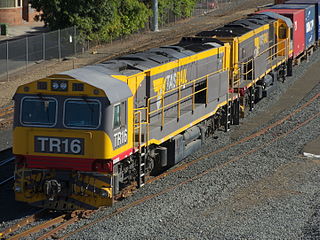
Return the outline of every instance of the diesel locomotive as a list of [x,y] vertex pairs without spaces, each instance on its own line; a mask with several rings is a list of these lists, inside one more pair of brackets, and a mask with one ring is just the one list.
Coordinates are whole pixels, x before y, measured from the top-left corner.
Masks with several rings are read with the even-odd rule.
[[39,207],[60,210],[89,209],[112,205],[115,199],[126,187],[135,182],[140,187],[144,185],[147,176],[169,168],[200,148],[204,141],[216,130],[223,127],[227,132],[232,124],[238,124],[246,106],[252,108],[258,100],[267,95],[276,85],[277,79],[290,73],[292,59],[291,20],[274,13],[261,13],[236,21],[214,30],[200,33],[193,37],[184,37],[178,44],[160,47],[120,57],[102,63],[60,73],[22,85],[18,88],[14,97],[15,102],[13,151],[16,157],[15,183],[14,187],[16,200],[29,203]]

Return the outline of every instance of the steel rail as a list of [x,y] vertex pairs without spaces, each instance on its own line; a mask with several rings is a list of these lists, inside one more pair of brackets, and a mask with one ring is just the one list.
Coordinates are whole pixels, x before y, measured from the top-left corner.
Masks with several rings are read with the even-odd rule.
[[3,185],[12,180],[14,180],[14,176],[12,176],[7,179],[1,182],[0,181],[0,186]]
[[8,111],[12,109],[13,107],[14,109],[14,105],[12,103],[11,105],[1,108],[0,109],[0,113]]
[[55,225],[60,224],[56,227],[38,237],[37,239],[40,240],[51,238],[55,236],[58,232],[72,224],[82,218],[86,218],[96,211],[90,210],[76,210],[68,214],[63,214],[38,225],[32,227],[27,230],[10,237],[6,236],[11,233],[15,232],[21,228],[26,226],[31,223],[33,223],[40,219],[40,218],[46,216],[44,215],[50,212],[46,209],[44,209],[22,220],[18,223],[13,226],[8,228],[1,233],[0,234],[0,239],[4,238],[8,240],[14,240],[23,238],[27,237],[32,234],[45,230]]
[[8,163],[12,162],[13,160],[14,162],[15,157],[11,157],[7,159],[0,162],[0,167],[7,164]]
[[[9,156],[8,158],[0,162],[0,167],[4,166],[5,165],[14,161],[15,159],[15,157],[13,156]],[[0,183],[0,187],[1,186],[13,180],[14,180],[14,175],[6,179],[1,181]],[[6,149],[0,152],[0,156],[2,154],[7,154],[7,152],[11,152],[12,150],[12,148],[7,148],[9,149]]]
[[64,229],[70,225],[76,222],[81,218],[86,218],[95,212],[96,211],[90,210],[81,210],[79,211],[77,210],[70,214],[71,218],[57,227],[48,232],[37,238],[37,240],[43,240],[51,238],[55,238],[54,239],[58,238],[56,235],[58,232]]
[[10,114],[13,113],[14,109],[14,105],[13,104],[6,107],[0,109],[0,117],[2,117]]
[[8,238],[8,240],[17,240],[28,236],[32,234],[40,231],[44,229],[46,229],[56,224],[63,223],[61,222],[65,221],[66,214],[64,214],[57,217],[43,223],[39,225],[33,227],[25,231],[13,236]]
[[11,233],[14,232],[20,228],[21,228],[29,224],[34,222],[44,215],[48,211],[45,209],[43,209],[39,211],[28,217],[24,219],[23,219],[16,224],[12,226],[9,227],[2,232],[0,232],[0,238],[2,238]]

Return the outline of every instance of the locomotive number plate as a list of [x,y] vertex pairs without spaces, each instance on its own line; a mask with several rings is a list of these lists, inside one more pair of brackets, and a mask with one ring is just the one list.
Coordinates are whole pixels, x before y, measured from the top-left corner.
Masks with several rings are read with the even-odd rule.
[[46,153],[67,154],[83,155],[84,153],[84,139],[82,138],[68,138],[64,137],[64,138],[57,137],[35,136],[34,139],[35,148],[35,152]]

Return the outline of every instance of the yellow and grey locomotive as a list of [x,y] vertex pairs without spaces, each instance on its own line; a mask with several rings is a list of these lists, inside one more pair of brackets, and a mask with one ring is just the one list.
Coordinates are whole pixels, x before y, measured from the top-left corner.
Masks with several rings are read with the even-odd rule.
[[[233,100],[229,92],[229,56],[230,46],[215,39],[184,38],[179,44],[152,49],[144,52],[128,55],[96,65],[81,68],[57,74],[20,86],[15,94],[14,141],[13,151],[17,158],[15,187],[16,199],[41,207],[72,210],[82,208],[91,209],[112,204],[114,197],[126,186],[136,180],[141,187],[144,183],[146,175],[152,171],[172,166],[200,147],[207,130],[222,121],[221,109]],[[220,118],[212,120],[218,111]]]
[[117,58],[103,63],[64,72],[20,86],[15,93],[14,138],[13,151],[16,156],[15,185],[16,199],[36,206],[61,210],[84,209],[93,209],[103,206],[110,206],[125,187],[136,181],[140,188],[146,181],[146,176],[152,172],[158,172],[174,165],[201,147],[203,142],[208,135],[221,126],[228,130],[231,124],[239,124],[240,105],[248,88],[251,97],[267,91],[275,81],[274,75],[281,72],[288,61],[290,52],[289,42],[290,22],[278,16],[271,16],[267,14],[250,17],[210,32],[201,33],[196,37],[185,37],[176,45],[165,46]]

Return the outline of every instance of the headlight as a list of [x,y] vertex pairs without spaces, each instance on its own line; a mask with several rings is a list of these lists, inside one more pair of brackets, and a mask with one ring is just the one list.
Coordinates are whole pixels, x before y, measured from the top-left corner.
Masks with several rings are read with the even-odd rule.
[[109,192],[103,189],[101,189],[101,196],[105,198],[109,198],[110,196],[109,197]]
[[52,91],[67,91],[68,89],[68,85],[67,81],[63,80],[52,80],[51,85]]
[[67,88],[67,83],[63,82],[60,84],[60,88],[63,90],[66,90]]
[[54,90],[58,90],[59,88],[59,84],[56,82],[54,82],[52,83],[52,87]]
[[102,190],[101,195],[103,197],[108,197],[108,193],[106,191]]
[[19,186],[15,186],[14,190],[16,191],[14,192],[21,192],[21,187]]

